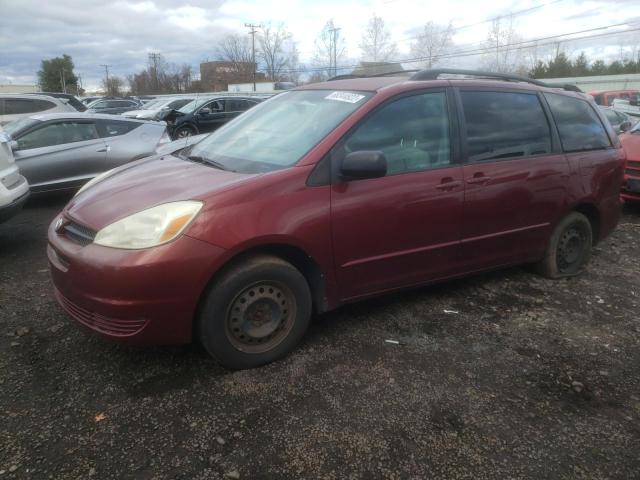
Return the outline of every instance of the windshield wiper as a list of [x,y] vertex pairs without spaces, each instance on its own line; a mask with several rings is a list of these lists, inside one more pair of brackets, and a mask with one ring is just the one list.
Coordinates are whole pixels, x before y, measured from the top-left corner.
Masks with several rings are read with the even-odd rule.
[[219,169],[224,170],[228,170],[228,168],[222,164],[213,160],[200,156],[194,156],[190,155],[185,157],[187,160],[203,164],[207,164]]

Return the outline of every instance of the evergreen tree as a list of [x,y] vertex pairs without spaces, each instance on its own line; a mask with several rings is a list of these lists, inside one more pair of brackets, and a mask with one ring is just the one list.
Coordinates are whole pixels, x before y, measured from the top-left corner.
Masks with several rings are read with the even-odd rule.
[[72,58],[65,54],[61,57],[57,57],[46,60],[42,60],[40,69],[38,75],[40,86],[43,92],[69,92],[74,93],[78,92],[78,79],[74,72],[74,66]]

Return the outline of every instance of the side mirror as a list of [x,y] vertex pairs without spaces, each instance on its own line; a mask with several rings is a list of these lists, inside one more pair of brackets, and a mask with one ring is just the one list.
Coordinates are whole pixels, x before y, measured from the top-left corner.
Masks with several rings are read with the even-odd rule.
[[345,180],[375,178],[384,177],[387,172],[387,163],[384,154],[380,151],[357,151],[348,154],[343,160],[341,165],[340,172],[341,177]]
[[9,146],[13,152],[14,151],[19,150],[19,145],[17,141],[16,140],[12,140],[9,142]]
[[199,111],[199,115],[207,115],[212,113],[212,112],[210,108],[203,108]]
[[631,129],[632,125],[632,122],[628,120],[626,120],[619,125],[619,128],[620,132],[626,132]]

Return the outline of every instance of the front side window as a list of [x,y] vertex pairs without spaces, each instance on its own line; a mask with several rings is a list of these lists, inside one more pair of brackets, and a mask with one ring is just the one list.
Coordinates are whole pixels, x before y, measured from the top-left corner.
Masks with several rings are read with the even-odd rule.
[[387,175],[392,175],[410,172],[422,171],[449,165],[451,156],[450,149],[449,123],[446,96],[444,92],[434,92],[404,97],[384,105],[367,118],[345,139],[343,155],[364,150],[376,150],[384,153],[387,163]]
[[19,149],[23,150],[28,149],[39,148],[91,140],[99,138],[95,124],[85,122],[81,123],[77,122],[58,122],[60,123],[49,124],[25,134],[17,140]]
[[544,93],[557,126],[564,151],[571,152],[601,149],[610,147],[611,143],[602,123],[593,108],[587,101],[577,98],[559,94]]
[[467,134],[468,162],[472,163],[551,153],[551,133],[545,113],[536,94],[524,93],[477,91],[462,91],[461,94]]
[[371,97],[371,92],[354,92],[322,90],[298,90],[279,94],[238,116],[195,145],[183,151],[182,156],[195,157],[225,169],[246,173],[268,172],[294,165],[312,148]]

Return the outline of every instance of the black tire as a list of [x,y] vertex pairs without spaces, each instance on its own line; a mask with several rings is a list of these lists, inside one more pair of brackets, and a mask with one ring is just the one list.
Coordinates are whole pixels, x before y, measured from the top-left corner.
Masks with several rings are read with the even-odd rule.
[[196,132],[193,128],[188,126],[184,126],[177,129],[174,134],[174,139],[184,138],[195,135],[197,133]]
[[197,334],[205,349],[225,367],[231,369],[242,369],[255,367],[275,361],[292,351],[304,335],[310,322],[312,307],[311,293],[305,278],[295,267],[280,258],[268,255],[256,255],[242,261],[217,278],[205,294],[197,319]]
[[560,221],[550,238],[544,258],[535,266],[538,273],[548,278],[555,279],[573,276],[580,274],[590,259],[593,236],[591,224],[586,216],[578,212],[572,212]]

